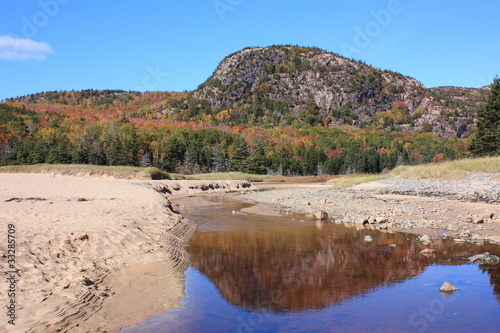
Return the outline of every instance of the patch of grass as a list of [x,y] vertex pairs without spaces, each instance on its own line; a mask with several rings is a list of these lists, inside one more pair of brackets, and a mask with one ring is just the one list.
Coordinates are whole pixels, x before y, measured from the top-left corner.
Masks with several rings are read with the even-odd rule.
[[[411,166],[400,166],[394,169],[390,172],[386,174],[367,174],[345,175],[337,176],[327,182],[335,187],[349,187],[368,182],[397,177],[404,178],[409,178],[418,177],[424,179],[445,179],[449,180],[465,178],[468,172],[500,173],[500,156],[495,157],[489,157],[448,161],[440,163],[433,163]],[[495,179],[500,178],[498,175]]]
[[[252,182],[273,182],[280,181],[279,177],[266,175],[262,175],[250,174],[239,172],[227,172],[223,173],[212,173],[189,175],[184,175],[174,174],[173,179],[203,180],[246,180]],[[184,177],[182,178],[175,178],[177,177]]]
[[146,167],[148,168],[144,168],[138,173],[144,173],[148,175],[153,180],[167,180],[171,179],[170,175],[167,172],[160,169],[156,167]]
[[181,174],[177,173],[169,173],[170,179],[175,180],[184,180],[186,179],[186,175]]
[[400,166],[394,169],[389,174],[394,177],[409,178],[418,177],[428,179],[460,179],[465,177],[468,172],[500,173],[500,156],[489,157],[448,161],[440,163],[434,163],[412,166]]
[[327,182],[335,187],[349,187],[358,185],[364,183],[390,178],[390,175],[386,174],[356,174],[354,175],[344,175],[334,177]]
[[329,175],[327,176],[305,176],[293,177],[277,176],[277,178],[280,182],[295,183],[324,183],[337,176],[333,176]]
[[156,167],[147,167],[147,168],[128,166],[110,166],[79,164],[36,164],[32,165],[20,165],[0,166],[0,172],[31,173],[47,173],[56,172],[65,175],[76,175],[82,173],[87,173],[91,176],[109,175],[118,178],[131,178],[154,179],[171,179],[168,173]]

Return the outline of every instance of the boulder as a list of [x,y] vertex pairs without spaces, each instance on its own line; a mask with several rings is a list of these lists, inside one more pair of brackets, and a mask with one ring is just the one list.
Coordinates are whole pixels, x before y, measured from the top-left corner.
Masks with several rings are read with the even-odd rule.
[[444,282],[439,288],[438,290],[443,293],[445,293],[445,296],[447,296],[453,292],[459,290],[459,289],[450,283],[446,282]]
[[322,210],[320,211],[319,211],[315,213],[314,212],[314,216],[315,216],[317,220],[324,220],[328,219],[328,213]]
[[485,252],[485,253],[472,256],[468,258],[472,263],[483,264],[488,264],[495,265],[499,263],[500,262],[500,258],[498,256],[490,254],[489,252]]
[[458,230],[458,227],[454,224],[450,223],[450,225],[449,223],[446,229],[448,231],[454,231]]
[[475,218],[472,223],[475,224],[480,224],[484,223],[484,219],[477,217],[479,218]]
[[439,291],[447,291],[447,292],[452,291],[456,291],[459,289],[453,285],[452,284],[448,282],[444,282],[439,288]]
[[419,237],[420,242],[425,243],[429,243],[431,240],[430,236],[426,235],[423,235]]
[[385,216],[380,216],[376,217],[376,222],[379,223],[386,223],[388,220],[389,219]]
[[487,213],[483,215],[483,218],[486,219],[493,219],[494,215],[494,213]]
[[355,224],[364,224],[368,223],[368,220],[365,218],[356,218],[354,221]]
[[368,235],[364,237],[364,241],[368,242],[372,242],[373,240],[374,239],[370,236]]

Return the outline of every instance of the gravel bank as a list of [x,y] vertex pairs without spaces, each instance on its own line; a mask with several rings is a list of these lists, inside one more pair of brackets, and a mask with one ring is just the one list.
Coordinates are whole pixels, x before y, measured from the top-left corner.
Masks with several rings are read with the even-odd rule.
[[382,193],[387,194],[397,194],[417,196],[442,197],[464,201],[473,202],[483,202],[500,204],[500,173],[493,174],[477,173],[469,173],[467,177],[458,181],[436,180],[428,180],[416,178],[404,179],[386,179],[379,182],[388,186],[382,189]]
[[285,214],[293,212],[304,213],[313,219],[313,213],[322,210],[328,212],[330,222],[352,224],[361,227],[426,234],[436,237],[450,236],[457,241],[466,241],[478,243],[490,242],[500,244],[500,174],[484,174],[472,173],[466,179],[454,181],[411,179],[390,179],[371,184],[347,188],[274,189],[258,192],[239,194],[239,198],[260,203],[268,203]]

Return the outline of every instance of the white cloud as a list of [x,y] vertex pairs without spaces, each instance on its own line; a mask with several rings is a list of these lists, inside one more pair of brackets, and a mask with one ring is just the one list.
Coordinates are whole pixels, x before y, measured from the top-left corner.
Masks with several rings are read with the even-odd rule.
[[31,39],[15,38],[8,36],[0,36],[0,60],[29,60],[33,59],[38,60],[45,60],[47,55],[53,53],[53,49],[48,43],[44,42],[38,42]]

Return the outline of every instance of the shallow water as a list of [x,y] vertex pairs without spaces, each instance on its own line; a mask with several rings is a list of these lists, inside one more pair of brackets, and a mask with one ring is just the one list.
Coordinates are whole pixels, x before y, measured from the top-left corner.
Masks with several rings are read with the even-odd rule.
[[[418,252],[427,247],[416,241],[416,236],[400,233],[384,233],[364,229],[360,230],[332,223],[311,221],[300,222],[303,217],[267,217],[231,213],[249,205],[236,202],[228,202],[204,207],[182,208],[181,213],[198,224],[199,228],[187,249],[191,257],[191,266],[186,272],[186,296],[181,302],[181,307],[151,318],[145,323],[122,332],[427,332],[497,332],[500,324],[500,268],[471,265],[461,258],[488,251],[500,255],[498,246],[477,246],[470,244],[458,244],[445,240],[435,240],[431,246],[439,253],[429,258]],[[454,284],[460,290],[450,295],[442,295],[437,289],[445,280]],[[372,242],[363,241],[367,234],[373,238]]]

